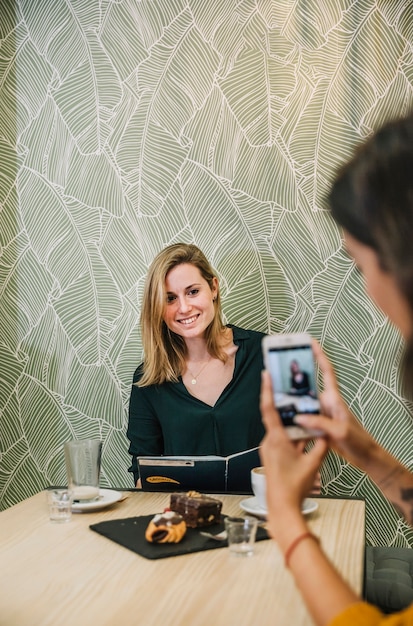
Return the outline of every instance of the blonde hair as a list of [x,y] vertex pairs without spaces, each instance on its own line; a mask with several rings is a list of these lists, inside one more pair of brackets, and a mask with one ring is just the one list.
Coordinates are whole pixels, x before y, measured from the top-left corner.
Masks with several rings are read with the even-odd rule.
[[[179,376],[183,374],[186,368],[187,349],[183,338],[169,329],[163,320],[166,304],[166,277],[170,270],[181,264],[191,264],[198,268],[202,276],[212,290],[216,274],[205,256],[199,248],[192,244],[178,243],[169,246],[162,250],[154,259],[149,268],[144,289],[140,321],[144,354],[143,374],[137,385],[141,387],[168,382],[178,382]],[[213,320],[206,330],[206,337],[207,348],[210,355],[225,362],[228,356],[222,347],[222,338],[225,327],[223,323],[219,287],[214,302],[215,312]]]

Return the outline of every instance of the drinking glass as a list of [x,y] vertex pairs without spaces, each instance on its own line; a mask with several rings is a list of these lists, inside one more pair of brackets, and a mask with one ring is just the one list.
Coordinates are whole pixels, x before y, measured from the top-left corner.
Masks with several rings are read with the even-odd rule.
[[64,446],[65,458],[68,481],[68,486],[73,492],[73,497],[75,501],[88,502],[96,500],[99,496],[99,483],[101,464],[102,441],[91,439],[68,441]]
[[73,494],[70,489],[62,488],[49,488],[46,492],[49,510],[50,521],[57,523],[65,523],[70,521],[72,513]]
[[225,522],[229,549],[231,553],[237,556],[252,556],[254,551],[255,540],[258,524],[258,520],[254,518],[245,517],[226,517]]

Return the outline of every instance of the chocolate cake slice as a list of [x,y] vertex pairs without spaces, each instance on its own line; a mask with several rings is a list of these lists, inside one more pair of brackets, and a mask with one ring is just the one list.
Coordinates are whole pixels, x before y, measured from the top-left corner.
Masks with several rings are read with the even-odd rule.
[[188,527],[192,528],[208,526],[220,522],[220,516],[222,507],[222,503],[220,500],[207,496],[195,491],[190,491],[186,493],[172,493],[170,499],[170,509],[182,515]]

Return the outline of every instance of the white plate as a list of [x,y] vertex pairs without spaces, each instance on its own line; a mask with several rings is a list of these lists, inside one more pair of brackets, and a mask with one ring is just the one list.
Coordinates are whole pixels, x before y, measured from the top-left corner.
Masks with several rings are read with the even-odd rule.
[[[258,506],[257,499],[254,497],[250,497],[240,502],[240,507],[246,512],[259,517],[266,517],[268,512],[264,509]],[[318,509],[318,503],[314,500],[306,498],[303,503],[302,509],[302,513],[306,515],[311,513]]]
[[98,510],[109,506],[117,502],[121,499],[123,494],[118,491],[107,489],[99,489],[99,499],[91,502],[74,502],[72,506],[72,512],[88,512]]

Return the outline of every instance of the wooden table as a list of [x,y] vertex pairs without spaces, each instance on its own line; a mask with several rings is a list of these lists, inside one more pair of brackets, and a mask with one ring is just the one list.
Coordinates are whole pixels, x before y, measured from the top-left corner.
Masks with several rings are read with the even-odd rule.
[[[255,553],[251,558],[236,558],[225,548],[157,560],[148,560],[90,530],[89,525],[100,521],[161,512],[168,504],[170,495],[162,493],[125,492],[126,499],[98,512],[73,514],[71,522],[64,524],[54,524],[49,521],[45,493],[42,492],[0,513],[0,626],[83,626],[129,624],[147,626],[300,626],[313,624],[290,575],[284,567],[282,556],[273,540],[257,541]],[[310,527],[321,539],[322,545],[338,569],[356,592],[361,593],[364,568],[365,508],[363,500],[354,500],[316,498],[320,508],[309,516]],[[239,504],[242,496],[221,496],[224,514],[242,514]]]

